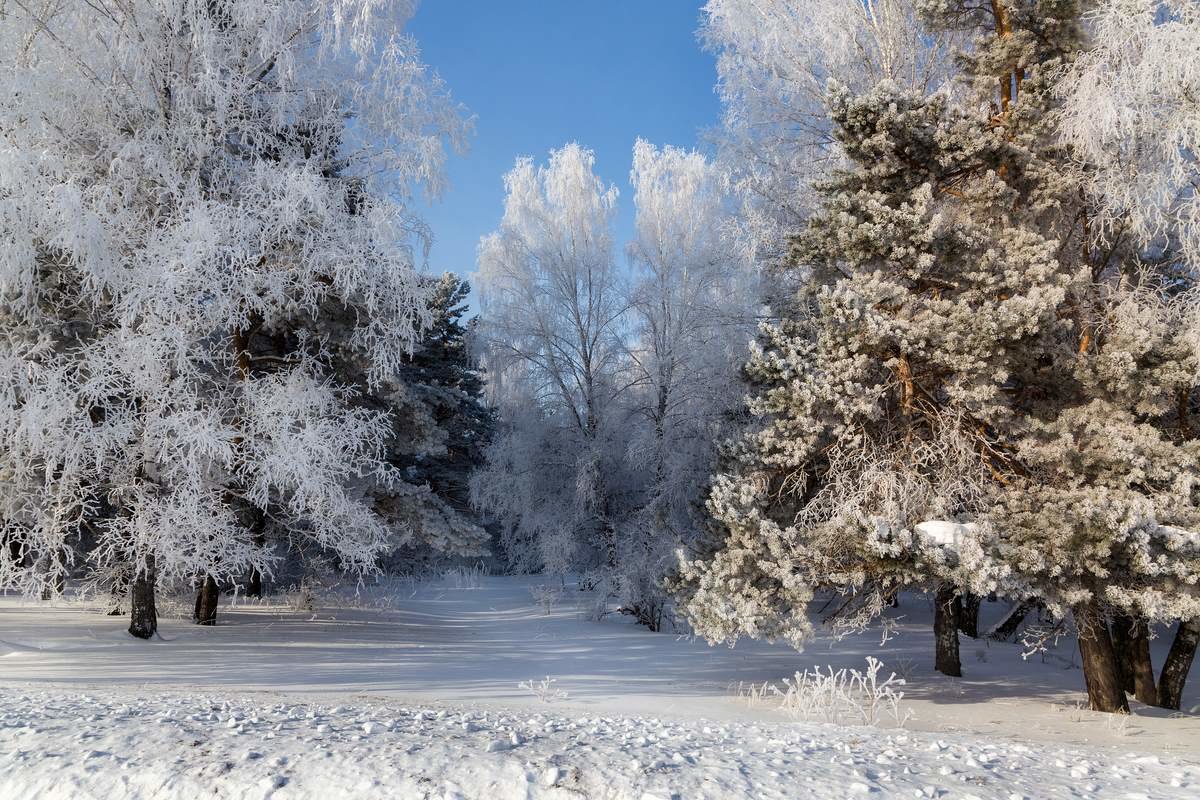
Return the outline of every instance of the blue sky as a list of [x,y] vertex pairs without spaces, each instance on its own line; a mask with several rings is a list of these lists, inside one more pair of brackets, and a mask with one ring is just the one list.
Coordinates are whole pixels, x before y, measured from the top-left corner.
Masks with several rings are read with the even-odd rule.
[[474,272],[477,240],[499,224],[503,200],[502,177],[523,154],[543,162],[549,150],[574,140],[596,152],[598,174],[620,190],[617,242],[622,249],[632,234],[632,190],[628,183],[632,146],[638,135],[658,144],[700,147],[704,131],[716,125],[719,117],[714,60],[695,40],[703,0],[510,0],[423,0],[409,28],[421,46],[423,59],[445,79],[455,97],[476,116],[476,131],[465,156],[451,156],[447,171],[450,186],[444,197],[422,212],[436,238],[429,262],[430,271]]

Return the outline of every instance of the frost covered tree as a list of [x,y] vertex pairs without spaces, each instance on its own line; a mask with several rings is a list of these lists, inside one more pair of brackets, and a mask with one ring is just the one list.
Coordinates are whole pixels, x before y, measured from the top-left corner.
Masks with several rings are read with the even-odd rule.
[[[1053,498],[1064,508],[1087,499],[1086,513],[1100,498],[1107,507],[1105,519],[1091,524],[1110,530],[1109,553],[1092,547],[1088,567],[1113,573],[1099,599],[1112,611],[1112,632],[1124,688],[1143,702],[1177,709],[1200,632],[1197,605],[1196,465],[1197,343],[1200,339],[1196,301],[1197,270],[1200,266],[1200,208],[1196,157],[1200,115],[1193,89],[1200,74],[1194,54],[1200,43],[1200,4],[1184,2],[1103,2],[1085,16],[1090,45],[1066,70],[1056,91],[1063,103],[1059,117],[1060,136],[1085,172],[1092,246],[1113,255],[1082,304],[1092,315],[1079,346],[1075,375],[1086,391],[1077,408],[1030,446],[1040,459],[1070,446],[1090,490]],[[1147,639],[1147,624],[1179,622],[1174,641],[1156,685]],[[1107,420],[1103,434],[1087,425],[1097,418]],[[1111,550],[1121,557],[1112,568]]]
[[1200,142],[1200,105],[1195,98],[1195,87],[1200,80],[1200,64],[1194,56],[1200,46],[1200,4],[1193,0],[1104,0],[1087,17],[1091,43],[1064,75],[1058,92],[1063,99],[1062,130],[1065,139],[1090,166],[1089,189],[1096,206],[1093,216],[1095,231],[1107,242],[1132,239],[1174,249],[1193,267],[1200,263],[1200,164],[1196,161]]
[[623,279],[610,252],[614,197],[592,176],[592,155],[573,146],[555,153],[534,187],[532,166],[523,161],[508,178],[509,198],[502,228],[481,245],[482,327],[489,341],[492,388],[500,397],[500,431],[473,483],[475,501],[502,520],[510,565],[523,569],[592,570],[593,585],[655,631],[668,616],[662,580],[673,564],[673,550],[694,536],[704,475],[712,468],[718,432],[738,400],[737,365],[757,302],[752,270],[731,260],[722,230],[729,208],[719,171],[700,154],[639,141],[634,147],[631,180],[634,190],[636,238],[629,246],[633,279]]
[[[504,545],[511,563],[557,571],[589,563],[613,565],[616,558],[615,519],[618,487],[611,467],[614,399],[620,391],[622,350],[619,333],[627,303],[612,247],[611,224],[617,193],[594,174],[594,154],[574,143],[552,152],[545,167],[523,158],[505,178],[506,197],[501,227],[481,241],[478,254],[482,328],[500,409],[533,404],[500,430],[485,468],[473,477],[474,501],[502,521]],[[551,450],[513,470],[531,435],[554,443]]]
[[686,608],[697,630],[712,640],[747,635],[802,641],[810,634],[806,606],[817,586],[853,590],[840,612],[854,626],[877,613],[901,585],[939,589],[936,606],[939,638],[938,669],[954,675],[960,670],[951,608],[954,584],[977,576],[916,529],[926,520],[954,519],[979,513],[990,474],[1011,469],[993,431],[1012,417],[1004,387],[1026,341],[1057,324],[1056,314],[1074,277],[1053,258],[1054,246],[1032,228],[1013,225],[1014,192],[997,174],[1003,164],[1013,173],[1017,167],[1008,138],[989,118],[952,109],[942,96],[920,97],[886,82],[863,96],[836,89],[830,103],[840,142],[852,164],[823,185],[826,203],[798,239],[786,268],[810,273],[775,323],[764,325],[746,370],[753,392],[749,410],[758,423],[731,450],[728,467],[715,479],[708,505],[719,527],[709,555],[683,565],[681,586]]
[[631,387],[624,404],[636,415],[627,423],[629,467],[643,488],[637,509],[625,526],[618,567],[620,602],[656,631],[660,625],[665,598],[661,580],[674,564],[674,551],[693,538],[701,513],[700,491],[715,462],[716,447],[729,414],[737,407],[741,392],[737,372],[744,345],[754,330],[750,320],[757,303],[757,284],[751,267],[733,261],[721,229],[730,212],[719,172],[703,155],[668,146],[660,149],[640,139],[634,146],[631,183],[634,188],[635,238],[629,248],[636,276],[630,297],[629,368]]
[[704,7],[700,37],[703,44],[717,55],[718,89],[723,105],[723,123],[717,135],[720,162],[742,207],[726,221],[741,255],[765,265],[778,263],[788,252],[788,238],[803,224],[817,203],[811,186],[841,161],[841,155],[825,106],[827,83],[832,77],[855,91],[866,91],[885,78],[921,94],[945,84],[954,40],[940,33],[932,34],[918,20],[916,3],[906,0],[711,0]]
[[[810,276],[782,310],[782,322],[764,327],[749,365],[756,425],[732,447],[728,468],[717,476],[708,504],[719,527],[708,552],[681,568],[680,592],[697,630],[714,640],[743,635],[805,639],[808,623],[803,610],[815,587],[832,586],[851,592],[841,611],[860,624],[900,585],[936,588],[937,667],[958,674],[954,596],[964,590],[1035,599],[1075,621],[1090,701],[1100,711],[1127,709],[1108,622],[1134,625],[1121,635],[1138,638],[1136,626],[1196,617],[1196,453],[1190,418],[1197,388],[1195,302],[1181,234],[1120,238],[1105,223],[1104,164],[1093,164],[1070,122],[1072,69],[1090,70],[1079,10],[1073,3],[1029,1],[977,6],[950,1],[925,6],[927,24],[975,36],[973,48],[960,58],[972,101],[954,104],[946,95],[921,96],[884,82],[865,94],[834,88],[830,116],[849,163],[820,185],[824,206],[796,239],[788,266]],[[1165,674],[1178,675],[1182,663],[1175,656]]]
[[484,377],[471,341],[474,321],[463,323],[470,284],[451,273],[427,277],[431,320],[389,391],[378,393],[377,402],[390,411],[395,429],[389,448],[389,460],[403,475],[403,492],[392,487],[381,493],[380,503],[401,517],[408,535],[394,543],[400,547],[386,559],[394,567],[406,567],[408,562],[446,554],[458,556],[485,556],[487,534],[475,523],[470,504],[468,483],[471,472],[481,464],[495,424],[495,414],[484,398]]
[[155,633],[154,587],[161,582],[239,580],[250,570],[270,572],[274,554],[257,544],[247,510],[333,554],[350,572],[369,569],[397,532],[375,506],[373,492],[399,478],[384,453],[392,424],[388,414],[360,404],[356,387],[335,380],[323,329],[315,321],[330,304],[362,312],[344,316],[345,338],[371,387],[397,373],[428,319],[427,291],[413,265],[413,241],[424,229],[406,208],[414,182],[436,186],[444,145],[464,133],[462,117],[403,31],[413,3],[307,0],[34,4],[17,0],[0,7],[0,137],[0,207],[7,239],[0,268],[4,305],[4,421],[5,533],[26,555],[3,566],[6,585],[39,580],[28,565],[67,556],[84,520],[103,501],[114,511],[100,520],[91,560],[95,576],[124,574],[131,586],[131,634],[147,638]]

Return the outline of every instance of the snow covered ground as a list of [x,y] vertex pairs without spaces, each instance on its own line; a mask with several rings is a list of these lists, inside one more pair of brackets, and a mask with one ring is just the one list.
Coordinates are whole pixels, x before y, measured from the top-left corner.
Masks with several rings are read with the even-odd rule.
[[623,716],[583,716],[535,709],[505,712],[453,706],[420,707],[362,697],[343,704],[279,702],[276,698],[152,691],[149,699],[129,690],[96,692],[5,690],[1,720],[0,795],[7,798],[130,797],[412,798],[720,798],[823,798],[861,796],[1016,798],[1055,797],[1194,797],[1200,789],[1200,767],[1172,757],[1019,743],[971,736],[947,736],[804,724],[712,723]]
[[[143,643],[123,633],[128,620],[106,617],[82,604],[0,603],[0,797],[337,797],[560,797],[625,798],[902,796],[907,797],[1200,797],[1200,718],[1138,707],[1133,718],[1112,718],[1080,710],[1082,679],[1070,641],[1043,657],[1022,661],[1017,646],[963,640],[964,679],[950,680],[932,673],[928,602],[914,595],[893,612],[897,636],[881,647],[878,632],[842,641],[819,640],[802,653],[754,642],[727,649],[647,631],[615,616],[598,623],[586,619],[587,600],[569,589],[547,614],[531,591],[543,578],[488,578],[476,589],[454,581],[395,583],[299,612],[277,602],[223,608],[214,629],[165,618],[161,639]],[[867,654],[908,677],[904,707],[913,714],[905,731],[792,721],[769,701],[749,702],[735,690],[819,665],[862,667]],[[519,684],[548,676],[555,680],[550,703]],[[1195,705],[1200,674],[1193,674],[1186,703]]]

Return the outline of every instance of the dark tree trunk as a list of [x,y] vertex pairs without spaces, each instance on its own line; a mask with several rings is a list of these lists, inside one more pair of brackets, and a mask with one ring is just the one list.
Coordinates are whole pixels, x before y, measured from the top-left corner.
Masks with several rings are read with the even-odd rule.
[[1164,708],[1178,710],[1181,706],[1184,686],[1193,661],[1197,646],[1200,641],[1200,619],[1191,619],[1180,623],[1166,660],[1163,665],[1160,675],[1157,689],[1158,705]]
[[999,641],[1015,641],[1016,634],[1027,616],[1036,608],[1036,603],[1029,601],[1020,601],[1012,607],[1002,620],[995,625],[987,634],[987,638]]
[[[264,548],[266,544],[265,529],[265,517],[261,510],[255,508],[248,512],[252,515],[251,524],[254,532],[253,537],[253,543],[256,548]],[[248,576],[246,594],[249,597],[261,598],[263,593],[263,575],[256,567],[252,567]]]
[[979,638],[978,627],[979,614],[982,598],[974,593],[965,593],[961,599],[961,607],[958,628],[961,633],[975,639]]
[[155,585],[156,577],[153,556],[148,556],[145,570],[138,572],[131,584],[130,599],[130,621],[129,633],[137,638],[148,639],[157,633],[157,618],[155,604]]
[[1148,629],[1143,621],[1133,619],[1125,615],[1115,615],[1112,620],[1112,640],[1123,690],[1128,694],[1132,694],[1141,702],[1148,705],[1158,705],[1158,698],[1150,652]]
[[1088,693],[1090,708],[1094,711],[1128,713],[1129,709],[1121,683],[1121,677],[1107,622],[1098,602],[1094,599],[1076,608],[1074,612],[1084,675]]
[[215,624],[217,612],[219,594],[217,584],[211,574],[205,574],[199,582],[196,598],[193,619],[196,624],[210,626]]
[[1139,702],[1148,705],[1158,705],[1158,696],[1150,650],[1149,631],[1144,621],[1138,621],[1133,628],[1130,642],[1132,650],[1132,667],[1134,683],[1134,695]]
[[958,677],[962,675],[959,653],[958,624],[960,601],[955,588],[949,584],[944,584],[936,591],[934,624],[935,640],[935,669],[946,676]]
[[1111,638],[1121,684],[1123,691],[1127,694],[1134,694],[1134,671],[1132,653],[1132,637],[1131,632],[1133,621],[1128,616],[1114,614],[1111,621]]
[[262,573],[256,568],[252,567],[247,580],[247,588],[246,593],[247,597],[261,598],[263,590],[262,585]]

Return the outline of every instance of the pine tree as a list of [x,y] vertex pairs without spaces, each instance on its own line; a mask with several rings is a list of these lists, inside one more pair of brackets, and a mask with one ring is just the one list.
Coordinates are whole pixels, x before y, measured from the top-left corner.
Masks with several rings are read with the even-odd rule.
[[386,558],[391,569],[412,567],[411,562],[442,555],[479,556],[488,554],[487,533],[477,525],[469,496],[470,473],[483,463],[485,450],[493,435],[496,415],[484,398],[484,374],[472,349],[471,337],[475,321],[463,322],[470,285],[452,273],[428,278],[430,323],[389,390],[379,394],[375,400],[390,407],[394,426],[388,460],[403,478],[403,492],[394,487],[380,495],[380,503],[413,535],[398,540]]
[[[826,204],[796,241],[787,269],[802,271],[804,280],[780,322],[764,326],[746,373],[754,390],[749,409],[761,423],[731,449],[730,468],[715,479],[708,505],[726,538],[709,558],[684,565],[686,605],[699,631],[716,639],[740,633],[802,639],[809,632],[804,607],[818,585],[853,586],[856,598],[841,611],[851,625],[875,615],[899,586],[917,584],[937,593],[939,641],[956,651],[953,586],[970,586],[980,594],[995,588],[976,567],[985,556],[973,538],[951,550],[942,530],[919,527],[927,521],[974,518],[993,478],[1016,470],[996,434],[1015,416],[1006,389],[1014,366],[1026,362],[1030,342],[1058,326],[1057,312],[1078,275],[1055,260],[1056,245],[1011,211],[1025,199],[998,174],[1025,175],[1023,153],[991,119],[952,108],[943,96],[920,98],[885,83],[860,98],[835,90],[830,103],[839,141],[852,164],[822,186]],[[957,660],[950,651],[939,657],[939,667],[957,673]]]
[[471,285],[451,272],[430,280],[432,288],[429,305],[432,318],[410,360],[401,371],[401,376],[410,384],[421,388],[434,421],[443,432],[442,441],[436,453],[414,456],[408,465],[416,481],[428,483],[434,492],[460,513],[470,513],[468,477],[471,471],[481,463],[495,424],[495,412],[485,401],[485,375],[472,348],[476,320],[464,321]]

